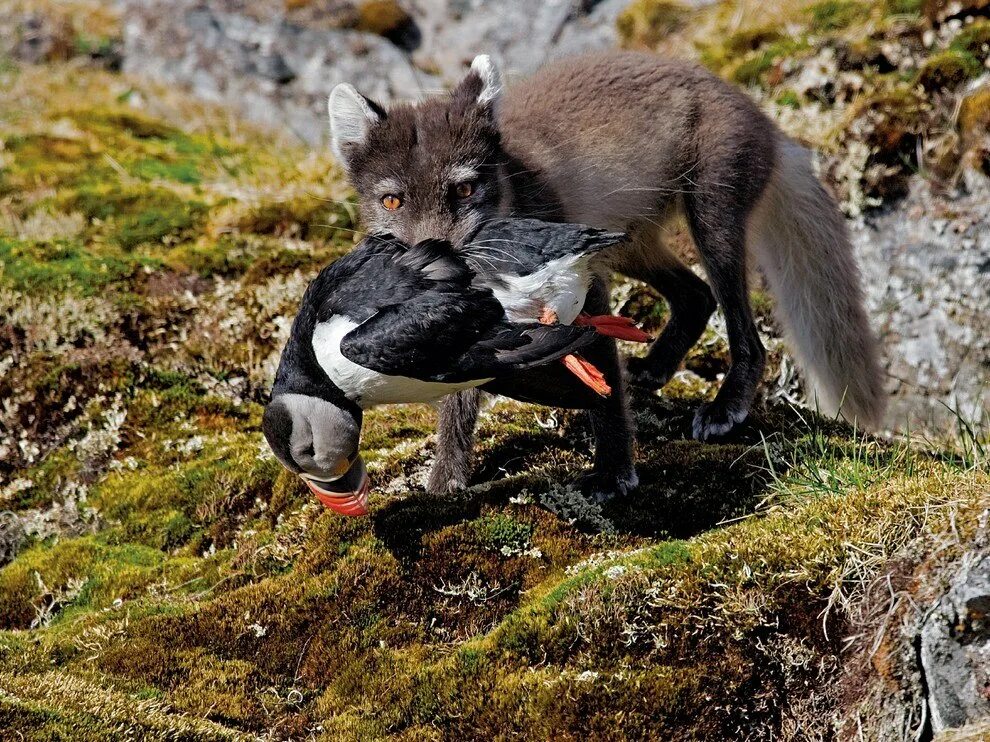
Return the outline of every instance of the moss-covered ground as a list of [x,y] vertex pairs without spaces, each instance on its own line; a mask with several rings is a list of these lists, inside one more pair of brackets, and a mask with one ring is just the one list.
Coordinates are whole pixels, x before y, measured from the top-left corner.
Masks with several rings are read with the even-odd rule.
[[[947,446],[868,437],[787,402],[797,394],[790,366],[773,340],[764,297],[754,296],[772,351],[767,397],[740,434],[717,446],[689,440],[691,410],[725,371],[727,353],[717,321],[665,394],[634,397],[642,488],[629,498],[600,508],[587,505],[569,484],[589,463],[590,433],[582,415],[502,402],[487,410],[481,427],[475,486],[458,496],[429,496],[421,489],[432,451],[433,410],[419,406],[385,408],[368,415],[363,442],[374,480],[370,517],[348,520],[325,510],[268,454],[260,432],[261,405],[294,309],[309,278],[355,241],[354,203],[333,163],[161,89],[72,63],[0,70],[0,498],[0,738],[41,740],[164,739],[680,739],[845,737],[835,727],[854,704],[841,692],[855,635],[876,579],[959,549],[974,533],[990,492],[983,433],[968,430]],[[616,305],[655,329],[663,324],[663,305],[641,287],[622,286]],[[824,30],[859,19],[858,5],[840,3],[811,17]],[[770,36],[745,42],[757,50],[783,41]]]

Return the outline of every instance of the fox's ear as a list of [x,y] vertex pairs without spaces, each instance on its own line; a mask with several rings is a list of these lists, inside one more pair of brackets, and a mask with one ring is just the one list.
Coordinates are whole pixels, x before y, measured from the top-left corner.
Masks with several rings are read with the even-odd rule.
[[482,82],[482,88],[477,97],[477,104],[482,105],[495,104],[501,95],[502,91],[502,76],[500,70],[489,55],[477,55],[471,63],[471,70],[479,76]]
[[328,102],[332,150],[340,162],[346,166],[349,160],[349,155],[354,148],[363,144],[371,128],[381,122],[385,117],[385,112],[378,104],[363,96],[351,84],[338,84],[331,92]]
[[463,105],[477,105],[492,111],[496,109],[503,90],[502,76],[498,67],[489,55],[480,55],[474,58],[469,72],[452,93],[453,99],[456,103]]

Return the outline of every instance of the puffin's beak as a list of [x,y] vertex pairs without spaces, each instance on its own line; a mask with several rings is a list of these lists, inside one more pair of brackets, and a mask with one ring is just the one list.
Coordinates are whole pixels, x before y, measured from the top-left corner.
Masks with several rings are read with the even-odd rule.
[[363,460],[359,455],[344,475],[331,482],[320,481],[305,475],[301,475],[308,487],[321,503],[337,513],[348,516],[368,515],[368,496],[370,489],[370,480]]

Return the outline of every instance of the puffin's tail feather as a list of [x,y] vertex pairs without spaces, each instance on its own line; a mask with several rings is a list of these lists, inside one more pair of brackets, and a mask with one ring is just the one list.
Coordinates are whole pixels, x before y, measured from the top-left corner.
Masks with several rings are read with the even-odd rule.
[[569,354],[562,359],[564,364],[574,375],[595,392],[604,397],[609,396],[612,390],[601,371],[588,361],[575,354]]
[[497,375],[504,373],[508,370],[518,371],[549,363],[560,359],[567,354],[574,353],[596,342],[597,336],[590,328],[579,327],[568,325],[534,325],[510,324],[490,342],[496,349],[495,358],[499,368],[487,370]]

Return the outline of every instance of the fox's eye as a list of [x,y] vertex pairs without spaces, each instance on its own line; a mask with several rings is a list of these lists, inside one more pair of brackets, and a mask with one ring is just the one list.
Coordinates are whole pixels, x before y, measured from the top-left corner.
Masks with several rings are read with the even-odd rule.
[[467,181],[456,184],[455,191],[458,198],[465,199],[473,195],[475,191],[475,182]]
[[402,200],[400,196],[393,194],[387,194],[381,198],[381,202],[385,209],[390,210],[398,210],[402,205]]

